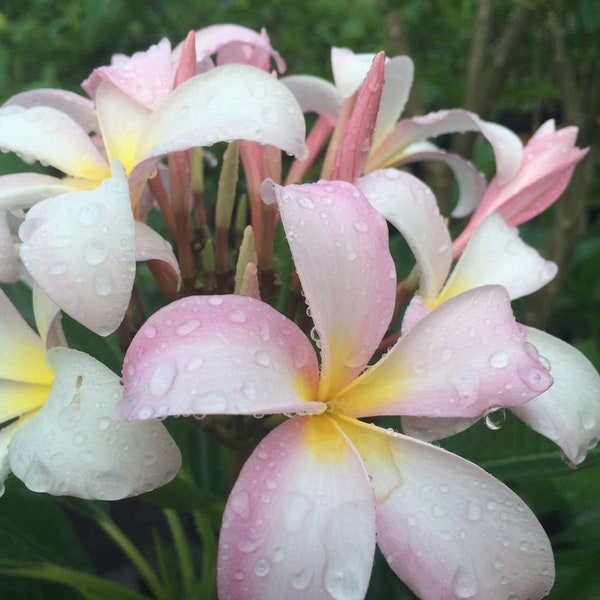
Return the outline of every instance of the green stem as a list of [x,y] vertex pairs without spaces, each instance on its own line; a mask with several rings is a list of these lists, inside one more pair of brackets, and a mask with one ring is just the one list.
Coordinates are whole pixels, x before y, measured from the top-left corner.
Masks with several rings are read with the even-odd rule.
[[194,570],[192,557],[187,539],[185,535],[181,521],[176,511],[172,509],[164,509],[163,512],[171,533],[173,539],[179,562],[183,586],[184,598],[190,598],[193,587],[193,579]]
[[199,597],[206,598],[212,598],[216,597],[215,581],[216,571],[217,541],[211,521],[208,515],[200,511],[194,511],[192,514],[195,526],[202,543],[202,570],[201,587]]

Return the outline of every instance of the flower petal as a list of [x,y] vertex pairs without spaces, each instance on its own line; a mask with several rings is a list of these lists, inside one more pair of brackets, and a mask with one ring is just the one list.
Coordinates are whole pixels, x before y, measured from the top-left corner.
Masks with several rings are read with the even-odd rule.
[[375,546],[374,514],[372,492],[361,459],[334,424],[326,417],[296,417],[280,425],[264,439],[245,464],[227,502],[219,541],[218,578],[219,598],[234,600],[241,598],[279,599],[332,598],[347,600],[364,598],[368,586]]
[[15,433],[29,422],[37,413],[37,410],[22,416],[7,426],[0,428],[0,497],[4,494],[5,488],[4,483],[10,472],[10,467],[8,453],[8,447]]
[[94,104],[90,99],[70,91],[59,89],[46,88],[30,90],[14,95],[5,102],[3,106],[17,105],[26,108],[31,108],[37,106],[44,106],[53,108],[66,114],[74,120],[84,131],[89,133],[98,131],[98,124]]
[[100,181],[108,174],[108,165],[84,129],[74,120],[65,113],[50,107],[40,106],[27,109],[17,106],[8,106],[0,110],[0,148],[17,153],[27,160],[37,160],[54,167],[71,176]]
[[171,244],[165,240],[162,236],[146,224],[136,220],[135,223],[135,260],[139,262],[150,260],[160,260],[167,263],[173,270],[179,279],[180,277],[180,269],[176,258],[173,252]]
[[47,366],[45,358],[46,350],[40,338],[29,326],[2,290],[0,291],[0,379],[5,379],[10,381],[46,385],[50,385],[54,377],[52,370]]
[[480,417],[495,408],[520,405],[546,390],[552,384],[552,378],[538,358],[534,347],[526,341],[526,330],[514,320],[507,292],[501,286],[484,286],[466,292],[449,300],[423,318],[404,335],[387,355],[336,396],[334,403],[347,416],[405,415],[439,417]]
[[17,173],[0,176],[0,206],[12,209],[27,208],[46,198],[77,190],[78,188],[77,182],[83,183],[84,180],[69,178],[61,178],[35,173]]
[[364,194],[375,209],[398,229],[409,245],[415,256],[420,272],[420,294],[428,301],[433,301],[437,296],[448,274],[452,260],[452,247],[450,235],[444,220],[440,213],[435,197],[429,188],[414,176],[396,169],[386,169],[369,173],[360,179],[357,186]]
[[600,376],[588,359],[574,347],[542,331],[528,327],[528,337],[541,353],[551,364],[551,370],[555,383],[549,390],[520,407],[513,409],[514,413],[532,428],[556,443],[573,465],[577,465],[585,459],[587,452],[596,446],[600,437]]
[[371,207],[364,196],[350,183],[325,181],[315,184],[280,186],[266,180],[261,187],[261,195],[266,202],[277,201],[295,264],[320,341],[322,361],[319,399],[328,399],[359,374],[373,354],[389,324],[394,306],[396,277],[394,265],[389,251],[387,226],[384,219]]
[[172,303],[151,316],[143,325],[129,347],[124,361],[123,378],[125,400],[118,407],[119,418],[141,419],[172,414],[263,414],[272,413],[323,412],[325,405],[311,401],[316,399],[318,372],[316,356],[308,339],[295,324],[266,304],[249,297],[230,295],[226,296],[192,296]]
[[15,434],[9,446],[10,469],[33,491],[91,499],[114,500],[143,493],[165,484],[175,476],[181,464],[181,454],[163,424],[157,421],[140,423],[120,423],[114,418],[115,405],[121,397],[122,391],[118,377],[103,365],[88,355],[71,349],[57,348],[48,351],[48,357],[56,372],[56,378],[46,404],[32,420]]
[[19,280],[19,274],[18,253],[15,247],[15,239],[9,227],[7,219],[7,214],[5,209],[0,208],[0,283],[11,283]]
[[553,279],[558,269],[555,263],[543,259],[535,249],[525,243],[520,237],[516,228],[508,226],[501,216],[493,213],[487,217],[475,231],[447,281],[435,304],[440,304],[449,298],[469,289],[488,284],[502,285],[508,292],[511,300],[533,293]]
[[377,519],[377,542],[390,566],[419,598],[435,600],[455,600],[463,598],[541,598],[549,592],[554,580],[554,569],[551,545],[542,527],[526,504],[503,484],[472,463],[434,446],[371,426],[362,424],[353,430],[346,424],[343,428],[363,458],[375,491]]
[[166,101],[150,116],[139,146],[140,160],[198,146],[210,146],[216,142],[243,139],[276,146],[300,159],[305,158],[307,151],[304,141],[305,125],[301,109],[292,93],[275,78],[259,69],[245,65],[234,64],[216,68],[188,80],[172,92]]
[[326,80],[318,77],[306,75],[284,76],[280,81],[292,92],[298,101],[303,113],[313,112],[326,117],[334,124],[342,105],[343,99],[339,91],[333,84]]
[[130,297],[135,272],[134,225],[126,177],[122,167],[115,162],[113,176],[91,191],[69,193],[42,201],[30,210],[19,232],[23,243],[20,251],[23,262],[31,275],[49,297],[69,315],[96,333],[106,335],[115,330],[123,319]]

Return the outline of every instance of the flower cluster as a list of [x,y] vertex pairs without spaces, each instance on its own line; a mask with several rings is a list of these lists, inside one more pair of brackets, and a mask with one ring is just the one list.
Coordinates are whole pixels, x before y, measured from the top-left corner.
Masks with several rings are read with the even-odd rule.
[[[545,123],[525,146],[509,129],[459,109],[400,119],[414,77],[411,59],[331,50],[333,82],[306,75],[282,76],[286,65],[263,33],[225,24],[193,32],[174,50],[167,40],[131,57],[116,55],[110,66],[97,67],[82,85],[88,97],[57,89],[34,90],[13,96],[0,110],[0,148],[54,168],[54,174],[24,173],[0,176],[0,282],[24,281],[33,291],[38,337],[3,293],[0,299],[0,481],[12,472],[34,491],[112,500],[139,494],[170,482],[180,467],[181,455],[160,419],[170,415],[206,416],[199,424],[208,429],[213,415],[282,415],[252,422],[261,438],[244,465],[227,500],[219,540],[217,575],[220,598],[363,598],[367,591],[376,543],[393,571],[421,598],[542,598],[555,579],[551,544],[534,514],[511,490],[477,466],[429,443],[460,431],[497,410],[508,409],[558,446],[573,465],[579,464],[600,437],[600,376],[578,350],[547,334],[516,322],[510,301],[536,291],[554,278],[557,267],[520,239],[516,226],[542,212],[559,197],[586,151],[575,147],[576,128]],[[117,331],[125,354],[121,380],[93,357],[68,347],[59,319],[62,311],[101,337]],[[445,133],[477,131],[492,145],[497,173],[489,183],[469,161],[436,147],[430,139]],[[403,166],[422,159],[444,161],[456,176],[459,194],[452,216],[442,215],[431,189]],[[136,261],[146,261],[165,306],[146,317],[136,281]],[[388,238],[395,229],[407,241],[417,263],[408,279],[399,282]],[[282,226],[293,264],[288,290],[277,276],[276,230]],[[221,164],[215,203],[205,196],[205,171]],[[381,417],[402,417],[402,433],[378,426]],[[472,215],[453,241],[448,219]],[[316,113],[307,135],[304,113]]]

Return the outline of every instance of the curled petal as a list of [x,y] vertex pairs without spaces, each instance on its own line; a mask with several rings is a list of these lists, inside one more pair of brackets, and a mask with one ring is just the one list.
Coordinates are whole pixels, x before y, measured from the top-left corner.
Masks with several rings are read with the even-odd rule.
[[514,413],[536,431],[547,437],[558,445],[573,465],[577,465],[584,460],[589,450],[596,446],[600,437],[600,376],[588,359],[574,347],[544,332],[528,327],[528,337],[546,359],[550,362],[554,385],[547,391],[520,407],[513,409]]
[[519,406],[547,389],[553,381],[546,368],[539,360],[535,348],[527,342],[526,330],[515,321],[506,291],[501,286],[484,286],[466,292],[447,301],[414,325],[378,363],[370,368],[338,395],[334,402],[344,414],[356,417],[383,415],[382,414],[440,417],[481,417],[493,408]]
[[46,404],[29,423],[16,432],[9,446],[10,469],[33,491],[91,499],[114,500],[143,493],[165,484],[175,476],[181,464],[181,454],[163,424],[157,421],[140,423],[119,423],[114,416],[115,405],[121,397],[122,391],[118,377],[100,363],[86,354],[66,348],[55,348],[48,352],[49,359],[56,371],[56,377]]
[[334,123],[341,108],[343,99],[337,88],[327,80],[313,76],[306,75],[284,76],[280,81],[292,92],[298,101],[303,113],[315,112],[319,115],[325,116],[331,123]]
[[22,260],[28,271],[45,293],[65,312],[97,334],[106,335],[114,331],[122,321],[129,301],[135,273],[134,226],[126,177],[122,167],[115,162],[113,175],[94,190],[66,194],[45,200],[30,209],[19,231],[23,243],[20,250]]
[[277,201],[295,264],[319,339],[322,359],[320,399],[329,398],[359,374],[373,354],[390,322],[394,304],[396,278],[394,265],[389,251],[387,226],[384,219],[370,206],[367,200],[353,185],[343,182],[323,181],[319,183],[281,187],[268,180],[261,187],[261,195],[266,202]]
[[420,272],[420,293],[429,303],[436,298],[448,274],[452,260],[452,248],[450,235],[444,220],[440,214],[436,200],[430,189],[417,178],[407,173],[394,169],[386,169],[369,173],[360,179],[357,185],[375,209],[399,230],[408,243],[415,256]]
[[18,253],[15,247],[15,242],[13,234],[10,229],[8,224],[6,210],[0,208],[0,283],[9,283],[18,281],[19,275]]
[[449,298],[468,289],[489,284],[501,285],[507,289],[511,300],[533,293],[545,285],[555,277],[558,269],[555,263],[543,259],[535,249],[525,243],[520,237],[516,228],[508,226],[499,214],[490,214],[475,231],[450,276],[436,303],[440,304]]
[[15,95],[5,102],[4,106],[10,106],[14,105],[29,108],[40,106],[50,107],[60,111],[66,114],[70,117],[85,131],[89,133],[94,132],[98,132],[98,124],[94,105],[93,101],[78,94],[66,90],[46,88],[26,91]]
[[554,580],[554,566],[550,541],[535,516],[523,501],[503,484],[472,463],[434,446],[371,426],[362,424],[351,429],[347,424],[343,428],[363,458],[375,491],[378,544],[390,566],[419,598],[435,600],[455,600],[463,598],[541,598],[549,592]]
[[167,263],[173,270],[179,279],[180,277],[180,269],[176,258],[173,252],[171,244],[168,242],[154,230],[144,223],[135,220],[135,261],[140,262],[150,260],[160,260]]
[[234,64],[216,68],[186,81],[171,93],[168,98],[150,117],[144,129],[139,148],[140,160],[198,146],[209,146],[219,141],[248,140],[275,146],[301,159],[306,158],[305,125],[301,109],[292,93],[275,78],[259,69],[245,65]]
[[118,408],[119,418],[138,419],[175,414],[249,414],[323,412],[324,405],[316,401],[318,367],[315,353],[308,339],[295,324],[266,304],[249,297],[231,295],[227,296],[194,296],[179,300],[161,309],[146,321],[132,342],[125,357],[123,375],[125,398]]
[[108,164],[84,129],[68,115],[54,108],[43,106],[32,107],[28,109],[13,105],[0,109],[0,148],[14,152],[22,156],[25,160],[32,161],[37,160],[45,164],[52,166],[69,175],[86,179],[101,180],[108,174]]
[[84,182],[89,186],[89,181],[70,178],[61,178],[35,173],[17,173],[0,176],[0,206],[12,209],[27,208],[46,198],[74,191],[80,188]]
[[375,547],[374,513],[372,492],[360,457],[333,423],[326,417],[296,417],[280,425],[264,439],[245,464],[227,502],[221,532],[217,573],[219,596],[222,600],[236,600],[240,598],[259,598],[263,600],[330,598],[357,600],[364,598],[368,585]]

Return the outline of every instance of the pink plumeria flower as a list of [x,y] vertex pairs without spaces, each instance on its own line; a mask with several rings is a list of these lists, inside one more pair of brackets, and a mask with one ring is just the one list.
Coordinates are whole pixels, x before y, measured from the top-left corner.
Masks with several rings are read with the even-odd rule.
[[[405,414],[439,416],[484,414],[493,405],[519,405],[546,389],[552,381],[543,365],[528,352],[526,337],[512,316],[508,295],[502,287],[485,285],[448,301],[421,320],[375,365],[366,367],[389,324],[394,307],[396,276],[388,245],[387,224],[355,186],[341,181],[281,187],[268,181],[261,187],[264,200],[277,204],[314,324],[320,362],[310,341],[294,323],[263,302],[245,296],[199,296],[183,298],[155,313],[141,328],[126,354],[123,373],[124,397],[116,412],[124,420],[176,414],[295,414],[268,434],[246,462],[226,504],[219,546],[218,583],[220,598],[362,598],[367,591],[376,541],[393,570],[422,598],[511,596],[541,598],[551,588],[554,570],[549,540],[528,507],[504,485],[474,465],[442,449],[359,420],[364,417]],[[488,357],[504,351],[510,363],[504,371],[491,367]]]
[[47,341],[53,333],[49,329],[56,312],[48,302],[36,296],[35,315],[40,328],[41,338],[30,328],[3,292],[0,292],[0,493],[4,492],[4,481],[11,470],[31,491],[93,499],[114,500],[143,493],[165,484],[174,477],[181,465],[181,456],[174,442],[162,423],[150,421],[142,423],[120,423],[115,419],[114,410],[122,395],[122,389],[117,376],[89,355],[66,347],[54,347],[47,350]]
[[[555,264],[542,258],[536,251],[521,240],[516,228],[509,226],[498,213],[488,215],[473,233],[465,249],[452,271],[452,241],[444,219],[440,214],[434,195],[426,185],[411,175],[392,168],[364,175],[357,185],[376,209],[402,233],[414,253],[421,274],[418,293],[407,308],[402,325],[403,332],[407,332],[427,314],[447,301],[471,289],[490,284],[503,285],[512,300],[534,293],[553,279],[557,271]],[[550,364],[555,385],[535,399],[511,410],[531,427],[556,443],[573,466],[581,463],[600,438],[600,376],[586,357],[573,347],[546,333],[528,327],[528,337]],[[433,419],[415,416],[402,418],[403,431],[428,441],[440,439],[465,429],[477,419]],[[501,354],[489,359],[499,370],[506,366],[505,356]]]
[[[176,75],[180,60],[188,58],[184,41],[172,50],[168,39],[163,38],[159,43],[142,52],[138,52],[130,57],[122,54],[114,54],[109,65],[96,68],[82,85],[91,98],[95,98],[97,88],[104,79],[110,81],[124,93],[150,110],[155,110],[168,96],[176,85]],[[191,33],[193,37],[194,57],[193,75],[205,72],[216,66],[233,63],[251,65],[268,71],[271,58],[273,58],[279,71],[285,71],[285,63],[272,47],[265,29],[259,33],[238,25],[214,25]],[[215,61],[210,60],[215,54]]]
[[523,160],[519,170],[509,179],[503,179],[497,176],[492,179],[476,208],[467,226],[454,242],[454,252],[456,256],[462,251],[470,237],[487,215],[496,212],[502,215],[507,223],[517,226],[533,218],[545,210],[558,199],[569,183],[576,165],[587,153],[590,148],[580,149],[575,144],[578,131],[577,127],[567,127],[557,131],[553,120],[549,120],[540,127],[530,139],[524,149]]
[[[28,173],[0,176],[0,208],[19,209],[31,207],[21,228],[21,257],[31,275],[60,308],[97,333],[104,335],[115,330],[122,321],[129,300],[134,274],[134,257],[165,259],[177,273],[176,259],[162,238],[140,222],[140,197],[145,183],[156,171],[157,160],[165,154],[197,146],[208,146],[219,141],[243,138],[274,145],[300,157],[305,154],[304,119],[293,95],[272,76],[256,68],[244,65],[226,65],[190,79],[178,87],[152,112],[125,94],[109,80],[103,80],[96,89],[94,111],[90,114],[87,103],[75,102],[76,116],[51,106],[31,104],[47,101],[65,107],[73,96],[66,93],[43,91],[39,99],[34,92],[17,100],[29,108],[11,103],[0,111],[0,146],[53,166],[68,176],[63,178]],[[99,148],[89,134],[92,113],[98,118],[93,128],[100,133],[103,147]],[[265,104],[281,118],[277,124],[264,117]],[[113,260],[109,271],[108,253]],[[112,177],[108,161],[113,163]]]

